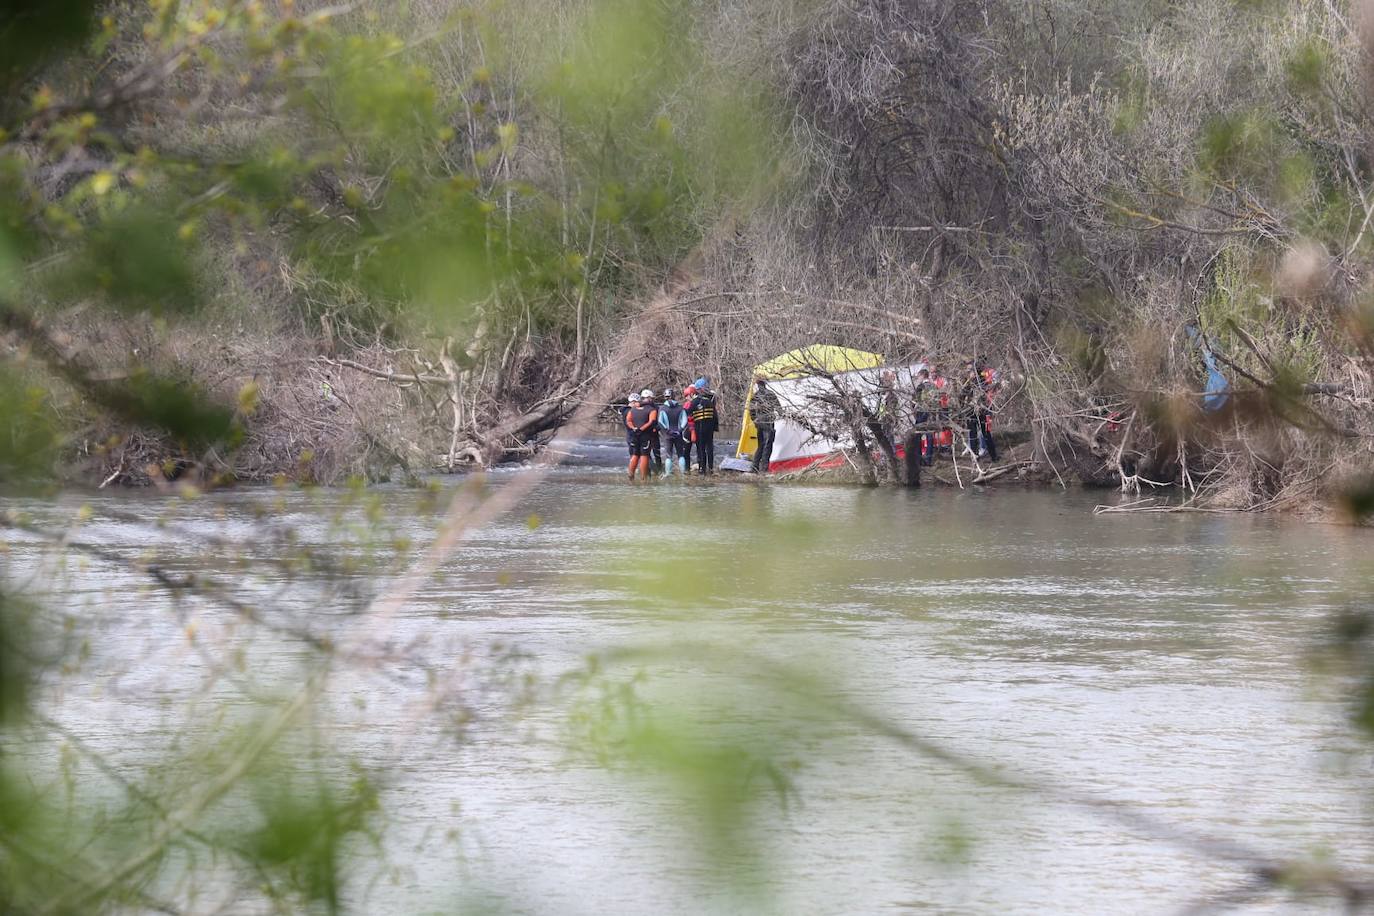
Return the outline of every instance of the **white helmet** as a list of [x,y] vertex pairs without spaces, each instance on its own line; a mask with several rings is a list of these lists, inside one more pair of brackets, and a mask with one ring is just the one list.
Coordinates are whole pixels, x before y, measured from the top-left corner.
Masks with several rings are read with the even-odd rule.
[[651,400],[654,396],[654,392],[650,389],[645,389],[640,392],[640,396],[641,400]]
[[640,400],[640,395],[634,392],[630,392],[626,397],[627,403],[636,401]]

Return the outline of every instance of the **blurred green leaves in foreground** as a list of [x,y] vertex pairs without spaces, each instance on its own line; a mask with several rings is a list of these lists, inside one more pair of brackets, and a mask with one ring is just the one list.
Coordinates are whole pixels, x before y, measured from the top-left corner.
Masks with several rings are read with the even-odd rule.
[[369,817],[378,810],[377,790],[366,776],[359,775],[348,786],[334,786],[321,774],[296,774],[289,765],[257,772],[248,787],[262,823],[239,841],[247,856],[277,878],[290,893],[283,901],[299,898],[325,904],[329,912],[339,912],[346,852],[359,853],[348,845],[351,839],[367,840]]
[[0,587],[0,728],[20,723],[27,714],[35,675],[39,667],[33,655],[35,649],[31,641],[33,607]]
[[0,480],[30,485],[41,483],[51,475],[56,463],[59,444],[58,418],[52,408],[49,391],[30,373],[0,362],[0,389],[7,393],[0,400]]

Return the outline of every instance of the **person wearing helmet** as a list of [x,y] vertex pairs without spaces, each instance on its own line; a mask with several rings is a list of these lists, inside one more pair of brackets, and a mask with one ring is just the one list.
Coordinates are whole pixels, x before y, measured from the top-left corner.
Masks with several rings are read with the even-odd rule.
[[637,470],[643,479],[647,479],[649,474],[650,450],[648,434],[653,431],[656,440],[657,413],[651,398],[646,401],[642,394],[635,396],[626,415],[625,421],[631,437],[630,454],[628,470],[629,479],[633,481]]
[[683,406],[674,399],[672,389],[665,389],[663,393],[663,402],[658,413],[658,422],[660,430],[667,436],[668,446],[667,464],[663,473],[664,477],[671,476],[675,468],[679,469],[685,478],[687,471],[688,456],[691,442],[687,439],[689,416]]
[[[663,464],[658,424],[656,422],[646,434],[650,448],[651,469],[656,474],[661,473],[663,469]],[[647,388],[640,392],[641,402],[657,409],[654,391]]]
[[998,461],[996,444],[991,432],[990,412],[988,408],[991,397],[989,384],[978,363],[972,359],[964,364],[964,381],[960,394],[965,420],[967,425],[969,450],[977,458],[987,458],[994,463]]
[[613,405],[619,413],[622,421],[621,425],[625,428],[626,444],[631,458],[635,457],[634,444],[634,434],[627,421],[627,414],[637,401],[639,397],[638,392],[631,392],[625,396],[624,404]]
[[691,417],[691,403],[696,391],[694,386],[689,385],[683,389],[682,405],[687,413],[686,458],[686,472],[690,474],[692,462],[692,452],[696,439],[695,425]]
[[696,391],[687,407],[691,415],[694,426],[698,468],[698,474],[709,475],[714,474],[714,450],[713,439],[719,425],[716,397],[709,387],[709,379],[703,376],[695,382]]

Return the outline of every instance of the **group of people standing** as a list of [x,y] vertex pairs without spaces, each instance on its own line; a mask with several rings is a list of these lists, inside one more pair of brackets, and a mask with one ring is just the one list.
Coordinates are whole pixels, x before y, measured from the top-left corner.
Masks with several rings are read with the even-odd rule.
[[[951,447],[950,429],[958,422],[967,427],[968,447],[973,455],[996,462],[999,456],[991,427],[991,403],[1001,380],[995,371],[969,360],[957,385],[945,377],[937,367],[922,367],[899,392],[895,371],[882,372],[877,419],[894,442],[902,441],[909,460],[932,465],[937,452]],[[694,453],[698,475],[712,475],[715,470],[714,437],[720,425],[720,410],[708,377],[702,377],[682,390],[680,402],[674,389],[632,391],[620,407],[629,455],[628,478],[691,473]],[[748,411],[758,437],[750,468],[753,473],[768,473],[778,422],[784,418],[783,406],[764,378],[757,378]]]
[[[899,387],[895,370],[884,370],[879,379],[878,420],[892,441],[901,441],[908,455],[926,465],[932,464],[938,451],[949,448],[952,437],[948,432],[956,421],[962,421],[967,429],[969,451],[976,457],[996,462],[998,458],[997,446],[992,433],[991,404],[1000,385],[999,373],[969,360],[964,364],[961,384],[956,387],[937,368],[922,367],[911,379],[911,387],[901,386],[910,397],[909,406]],[[764,378],[757,378],[748,411],[756,429],[757,441],[751,464],[751,473],[768,473],[776,434],[776,426],[783,414],[781,403]]]
[[969,452],[978,457],[998,462],[998,452],[991,425],[991,403],[1000,385],[1000,380],[996,371],[969,361],[964,364],[962,382],[956,390],[938,368],[922,368],[916,373],[913,403],[913,429],[907,444],[908,451],[916,449],[923,464],[930,465],[940,444],[940,433],[950,427],[954,418],[959,416],[966,426]]
[[[637,474],[646,479],[652,471],[667,477],[676,471],[684,476],[691,471],[693,449],[695,450],[698,474],[709,475],[714,473],[714,436],[719,427],[719,411],[709,378],[702,377],[682,390],[682,401],[678,401],[672,388],[664,389],[660,398],[651,388],[629,394],[622,409],[629,455],[628,475],[632,481]],[[667,456],[663,455],[665,440]]]
[[[964,363],[961,384],[954,384],[936,367],[922,367],[904,384],[899,384],[897,370],[883,370],[878,380],[876,419],[870,418],[867,422],[879,424],[891,442],[902,444],[909,461],[930,465],[938,452],[951,450],[953,440],[952,427],[957,423],[967,426],[969,452],[980,459],[998,461],[998,450],[992,431],[992,403],[1001,384],[998,372],[972,361]],[[768,472],[776,434],[776,426],[783,414],[779,400],[764,378],[756,378],[749,412],[757,431],[757,444],[751,464],[752,473]]]

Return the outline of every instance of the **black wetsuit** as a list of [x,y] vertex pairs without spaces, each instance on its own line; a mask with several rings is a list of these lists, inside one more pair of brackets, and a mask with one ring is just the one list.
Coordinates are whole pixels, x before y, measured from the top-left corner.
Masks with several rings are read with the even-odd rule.
[[696,448],[699,473],[712,474],[714,470],[714,448],[713,439],[718,426],[718,419],[715,394],[709,391],[697,393],[692,402],[691,412],[696,434]]
[[660,428],[666,430],[668,437],[668,451],[669,461],[675,461],[680,458],[684,460],[685,464],[689,464],[691,444],[687,437],[686,410],[682,405],[674,403],[666,403],[660,410]]
[[[643,434],[648,444],[652,467],[655,472],[661,472],[663,468],[661,448],[661,440],[659,434],[659,427],[657,423],[657,416],[653,426]],[[658,408],[652,401],[645,403],[657,412]]]
[[988,388],[980,373],[976,373],[965,380],[962,395],[967,413],[968,442],[970,450],[977,456],[986,455],[993,463],[998,461],[996,444],[991,432],[990,413],[987,409]]
[[634,449],[635,437],[634,430],[629,427],[626,418],[631,408],[629,403],[615,406],[621,418],[623,427],[625,427],[625,435],[628,452],[630,456],[634,456],[636,453]]
[[935,441],[930,432],[925,428],[933,419],[932,406],[938,393],[930,380],[924,380],[917,383],[913,402],[914,406],[913,416],[914,422],[919,431],[916,438],[916,446],[919,451],[920,464],[931,466],[934,462]]

